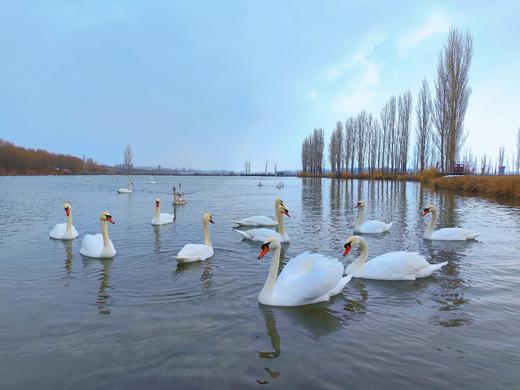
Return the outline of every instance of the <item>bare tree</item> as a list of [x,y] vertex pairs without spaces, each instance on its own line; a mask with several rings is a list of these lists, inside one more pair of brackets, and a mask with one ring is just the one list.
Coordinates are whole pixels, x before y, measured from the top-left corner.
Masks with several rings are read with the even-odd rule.
[[398,103],[398,138],[399,150],[398,163],[397,167],[399,171],[404,173],[407,171],[408,157],[409,141],[411,121],[412,103],[412,97],[410,91],[406,91],[402,96],[399,96]]
[[432,111],[433,107],[429,87],[426,79],[423,79],[421,88],[418,95],[418,101],[416,109],[417,118],[416,139],[416,143],[417,161],[419,166],[419,170],[423,171],[429,162],[428,160],[431,153],[430,150],[430,144],[432,137],[432,133],[431,129],[432,123]]
[[385,167],[393,172],[396,167],[398,151],[398,141],[396,121],[396,99],[393,95],[384,106],[380,114],[383,133],[383,144],[381,152],[383,159],[383,167]]
[[473,52],[473,41],[469,32],[463,34],[453,27],[449,33],[447,43],[440,52],[437,72],[434,120],[437,135],[436,144],[439,149],[442,170],[451,169],[465,140],[464,127],[464,120],[471,90],[468,84],[469,80],[469,73]]
[[337,122],[336,128],[332,132],[329,144],[329,156],[331,171],[337,173],[341,173],[342,161],[343,139],[343,127],[341,122]]
[[485,153],[481,158],[481,162],[480,171],[481,175],[482,175],[486,174],[487,168],[488,170],[487,163],[487,157]]
[[123,162],[124,165],[127,171],[127,175],[130,175],[130,172],[133,165],[133,160],[134,154],[130,145],[127,145],[124,151]]
[[520,171],[520,126],[517,133],[516,142],[516,170],[518,174]]
[[345,123],[345,150],[344,148],[345,156],[345,160],[347,171],[350,164],[350,173],[353,174],[354,172],[354,166],[356,154],[356,144],[355,140],[356,136],[356,126],[355,119],[351,116]]
[[505,158],[505,147],[501,146],[503,147],[499,147],[498,160],[497,159],[498,164],[497,168],[500,174],[500,169],[503,167]]

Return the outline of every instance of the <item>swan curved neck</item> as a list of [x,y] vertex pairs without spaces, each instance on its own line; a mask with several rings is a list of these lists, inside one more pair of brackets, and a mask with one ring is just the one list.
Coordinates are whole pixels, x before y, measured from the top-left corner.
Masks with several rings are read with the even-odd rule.
[[209,224],[207,220],[205,220],[203,224],[204,228],[204,242],[206,246],[211,247],[212,247],[212,244],[210,240],[209,229]]
[[159,219],[160,217],[160,206],[156,206],[155,211],[155,217]]
[[285,236],[286,232],[284,224],[284,220],[283,215],[280,211],[277,210],[276,217],[278,228],[278,232],[281,236]]
[[359,257],[352,263],[347,267],[347,274],[352,274],[357,272],[362,271],[363,268],[368,258],[369,251],[368,250],[368,245],[365,240],[361,239],[360,240],[359,246],[361,250],[361,253]]
[[361,226],[364,220],[364,207],[359,207],[358,217],[356,221],[355,225],[356,227]]
[[273,295],[275,285],[277,280],[280,257],[281,248],[279,247],[274,249],[268,275],[263,288],[260,295]]
[[100,220],[101,231],[102,233],[104,250],[105,248],[109,248],[110,244],[109,236],[108,235],[107,222],[105,221]]
[[426,234],[429,235],[431,235],[435,226],[436,222],[436,210],[432,210],[431,213],[431,219],[426,230]]

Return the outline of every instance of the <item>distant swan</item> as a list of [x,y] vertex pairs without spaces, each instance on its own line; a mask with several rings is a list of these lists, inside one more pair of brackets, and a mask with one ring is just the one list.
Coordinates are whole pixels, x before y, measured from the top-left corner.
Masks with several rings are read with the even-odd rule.
[[78,237],[78,232],[72,224],[72,216],[71,207],[69,203],[64,203],[64,207],[66,215],[66,223],[56,224],[49,234],[50,238],[62,240],[69,240],[74,239]]
[[289,212],[283,205],[278,205],[276,216],[278,223],[278,232],[271,229],[264,228],[260,228],[243,231],[235,229],[235,231],[242,235],[246,239],[259,242],[264,242],[267,238],[272,237],[276,239],[280,242],[289,242],[290,239],[285,229],[283,218],[283,215],[290,217]]
[[174,219],[174,214],[165,213],[161,213],[160,210],[160,200],[158,197],[155,202],[155,214],[151,222],[152,225],[161,225],[173,223]]
[[339,294],[352,277],[343,275],[344,267],[338,259],[332,258],[319,254],[303,253],[290,260],[278,276],[281,246],[279,241],[273,237],[268,237],[262,245],[258,259],[262,259],[269,251],[273,249],[273,256],[266,281],[258,297],[258,301],[263,304],[277,306],[298,306],[327,301],[333,296]]
[[182,198],[176,190],[176,188],[177,187],[173,186],[173,205],[184,205],[188,202],[183,198]]
[[[263,216],[253,216],[240,220],[232,221],[240,226],[276,226],[277,222],[269,217]],[[275,216],[279,205],[284,205],[282,200],[279,196],[275,200]]]
[[121,188],[116,191],[120,194],[131,194],[133,191],[133,182],[129,181],[128,184],[128,188]]
[[202,217],[203,224],[204,230],[204,244],[187,244],[180,250],[176,256],[176,259],[181,263],[185,263],[197,261],[203,261],[213,256],[214,252],[210,239],[209,232],[209,223],[214,223],[211,214],[205,213]]
[[355,224],[354,229],[354,233],[364,233],[366,234],[387,232],[392,226],[393,222],[387,224],[383,222],[375,220],[364,221],[364,208],[365,206],[363,201],[359,201],[356,206],[359,210],[358,218]]
[[445,228],[433,231],[436,221],[436,215],[437,211],[435,205],[429,205],[424,208],[422,215],[423,217],[430,213],[432,214],[431,220],[424,234],[424,239],[433,240],[458,241],[462,241],[475,239],[481,233],[475,233],[467,229],[459,228]]
[[359,278],[383,280],[414,280],[417,278],[427,277],[444,266],[449,262],[444,262],[437,264],[430,264],[420,253],[402,251],[385,253],[374,258],[367,262],[368,254],[368,244],[362,237],[356,236],[351,236],[345,242],[343,256],[347,256],[353,246],[359,246],[361,249],[361,255],[353,262],[346,267],[344,274]]
[[116,255],[116,251],[108,235],[107,222],[114,224],[112,216],[109,212],[105,211],[100,214],[100,219],[101,234],[92,235],[88,234],[83,237],[80,254],[84,256],[95,258],[111,258]]

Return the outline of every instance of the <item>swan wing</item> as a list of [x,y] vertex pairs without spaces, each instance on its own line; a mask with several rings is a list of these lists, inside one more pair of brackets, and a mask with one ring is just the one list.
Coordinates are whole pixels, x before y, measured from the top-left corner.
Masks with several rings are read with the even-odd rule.
[[255,216],[247,218],[240,220],[235,221],[233,222],[237,224],[240,226],[275,226],[278,224],[274,220],[268,217],[264,216]]
[[343,277],[343,266],[337,259],[331,258],[318,254],[303,253],[290,260],[284,268],[277,280],[275,288],[275,293],[278,298],[293,304],[301,304],[310,303],[321,297],[328,299],[329,294],[337,288],[338,284]]
[[360,277],[371,279],[388,280],[414,280],[421,271],[431,266],[430,265],[423,256],[415,252],[410,252],[400,251],[398,252],[391,252],[380,255],[367,262],[360,273]]
[[471,231],[467,229],[459,228],[444,228],[435,231],[432,233],[431,238],[433,240],[457,241],[462,241],[475,238],[478,234]]
[[54,226],[54,227],[49,234],[49,237],[55,239],[61,239],[63,236],[65,232],[66,228],[66,223],[62,223]]
[[[83,238],[80,251],[81,255],[89,257],[99,257],[103,250],[103,239],[101,234],[89,235],[91,234],[86,234]],[[112,247],[113,249],[113,244]]]
[[392,223],[391,224],[387,224],[383,222],[374,220],[368,220],[370,221],[366,221],[354,230],[359,233],[382,233],[386,231],[391,227]]
[[271,229],[263,228],[256,229],[252,229],[244,231],[238,230],[234,230],[247,239],[260,242],[264,242],[267,238],[271,237],[275,237],[279,242],[285,242],[284,238],[277,232]]
[[192,261],[205,260],[213,256],[214,252],[212,247],[207,246],[203,244],[186,244],[178,253],[175,258],[180,261],[184,260],[184,261],[188,262]]

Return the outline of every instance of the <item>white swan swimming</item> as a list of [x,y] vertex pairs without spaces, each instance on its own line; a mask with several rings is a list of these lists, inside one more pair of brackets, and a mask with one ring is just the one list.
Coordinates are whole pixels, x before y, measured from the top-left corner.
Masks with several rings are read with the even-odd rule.
[[108,235],[107,222],[115,224],[110,213],[105,211],[100,214],[100,219],[101,234],[92,235],[88,234],[83,237],[80,254],[87,257],[96,258],[112,258],[117,254],[113,244]]
[[359,201],[355,207],[359,209],[358,218],[355,224],[354,229],[354,233],[362,233],[366,234],[387,232],[392,226],[393,222],[387,224],[383,222],[375,220],[364,221],[364,214],[365,206],[363,201]]
[[202,219],[204,230],[204,244],[187,244],[180,250],[176,256],[176,259],[181,263],[185,263],[197,261],[203,261],[213,256],[214,252],[210,239],[209,232],[209,223],[214,224],[211,213],[206,213],[202,215]]
[[72,216],[71,207],[69,203],[64,203],[64,207],[66,215],[66,223],[56,224],[49,234],[50,238],[62,240],[70,240],[74,239],[78,237],[78,232],[72,224]]
[[[254,217],[249,217],[241,220],[233,221],[236,224],[240,226],[277,226],[277,221],[265,216],[252,216]],[[275,216],[279,205],[284,206],[282,199],[280,197],[276,197],[275,202]]]
[[415,252],[407,252],[403,251],[386,253],[378,256],[367,262],[368,254],[368,244],[362,237],[356,236],[351,236],[345,242],[343,256],[347,256],[353,246],[359,246],[361,249],[361,254],[357,259],[346,267],[344,274],[359,278],[382,280],[414,280],[417,278],[427,277],[447,264],[447,261],[437,264],[431,264],[421,255]]
[[278,232],[271,229],[263,228],[252,229],[244,231],[239,230],[235,229],[236,233],[237,232],[245,238],[253,241],[264,242],[267,238],[272,237],[276,238],[279,242],[283,242],[285,243],[290,241],[289,235],[287,233],[285,229],[283,218],[284,215],[290,217],[289,212],[283,205],[278,205],[277,209],[276,216],[278,223]]
[[319,254],[303,253],[292,259],[287,263],[278,277],[278,272],[281,246],[279,241],[273,237],[268,237],[262,245],[258,259],[262,259],[269,251],[274,251],[266,281],[258,297],[258,301],[263,304],[277,306],[298,306],[327,301],[333,296],[339,294],[351,279],[351,275],[344,276],[344,267],[338,259],[332,258]]
[[155,202],[155,214],[151,222],[152,225],[161,225],[173,223],[174,219],[174,214],[165,213],[161,213],[160,210],[160,200],[158,197]]
[[176,188],[177,187],[173,186],[173,205],[184,205],[188,202],[183,198],[182,198],[176,190]]
[[131,194],[133,191],[133,182],[129,181],[128,184],[128,188],[121,188],[116,191],[120,194]]
[[436,215],[437,211],[435,205],[429,205],[424,208],[422,215],[423,217],[431,213],[432,217],[430,222],[424,234],[424,239],[432,240],[455,241],[462,241],[475,239],[481,233],[475,233],[467,229],[459,228],[443,228],[436,231],[433,231],[436,221]]

